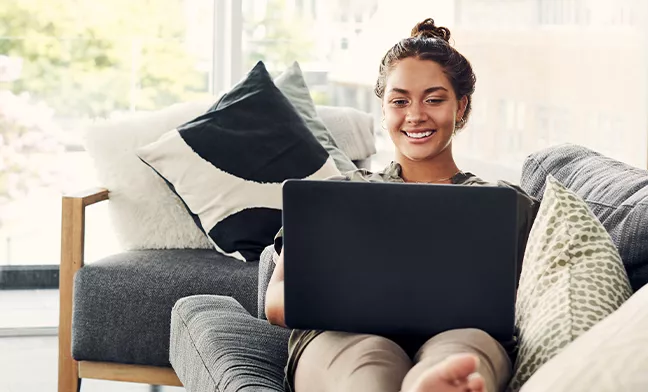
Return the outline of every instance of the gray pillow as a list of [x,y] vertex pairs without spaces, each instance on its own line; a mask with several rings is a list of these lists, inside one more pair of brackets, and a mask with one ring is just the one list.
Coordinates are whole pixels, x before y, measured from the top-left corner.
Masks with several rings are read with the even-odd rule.
[[550,174],[560,182],[583,198],[610,235],[620,254],[634,290],[638,290],[648,282],[648,171],[636,168],[602,155],[584,147],[570,144],[565,144],[538,151],[527,158],[523,166],[521,181],[521,187],[532,196],[541,199],[545,188],[547,175]]
[[348,107],[339,107],[316,105],[317,114],[322,120],[325,125],[332,135],[337,145],[352,161],[365,159],[376,153],[376,149],[374,133],[374,119],[372,115],[354,108]]
[[295,107],[297,111],[304,120],[308,128],[319,142],[333,159],[336,166],[341,173],[358,169],[351,160],[337,145],[331,133],[327,128],[322,120],[318,115],[302,73],[298,63],[294,62],[293,64],[274,80],[275,84],[279,89]]

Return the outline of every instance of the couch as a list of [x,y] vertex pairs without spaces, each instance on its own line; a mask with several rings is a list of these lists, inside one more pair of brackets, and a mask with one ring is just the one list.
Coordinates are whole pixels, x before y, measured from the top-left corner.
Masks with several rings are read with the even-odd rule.
[[[173,196],[164,182],[138,159],[134,152],[138,147],[156,139],[161,134],[200,115],[212,105],[215,97],[207,100],[175,105],[160,111],[111,119],[98,123],[87,135],[86,147],[95,161],[102,187],[63,196],[60,275],[59,360],[58,392],[77,392],[83,378],[90,378],[160,385],[183,386],[169,361],[170,324],[172,307],[181,298],[204,295],[208,298],[230,298],[250,314],[257,314],[259,263],[236,260],[216,252],[205,239],[193,240],[174,235],[179,232],[186,236],[190,229],[203,236],[182,206]],[[331,131],[342,151],[360,168],[369,168],[373,151],[373,117],[354,109],[317,106],[318,113]],[[86,236],[85,214],[88,208],[103,201],[120,206],[117,211],[111,211],[114,225],[129,229],[122,239],[129,249],[88,263],[84,260]],[[163,193],[166,198],[157,210],[143,211],[147,205],[157,202],[151,194]],[[134,237],[133,225],[146,226],[140,239]],[[166,219],[161,230],[156,225],[156,218]],[[173,248],[183,240],[187,249]],[[137,242],[146,244],[139,248],[128,246]]]
[[[552,391],[648,391],[648,287],[644,286],[648,279],[648,172],[628,166],[580,146],[564,145],[540,151],[529,156],[524,165],[521,186],[532,195],[541,199],[546,177],[550,174],[582,197],[610,234],[621,255],[635,293],[624,305],[574,342],[542,367],[522,388],[522,392]],[[180,299],[172,309],[171,320],[170,362],[186,389],[191,392],[223,391],[282,391],[283,372],[287,357],[288,330],[268,324],[263,313],[265,290],[274,266],[274,251],[270,245],[262,254],[257,277],[248,277],[259,284],[253,291],[258,301],[254,308],[232,296],[198,295]]]

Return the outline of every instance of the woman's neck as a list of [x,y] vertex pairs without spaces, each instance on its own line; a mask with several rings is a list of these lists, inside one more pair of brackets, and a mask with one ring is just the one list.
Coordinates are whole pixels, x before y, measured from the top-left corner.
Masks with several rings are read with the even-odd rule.
[[414,161],[398,153],[396,155],[396,162],[400,164],[402,169],[401,176],[405,182],[434,183],[445,183],[450,182],[450,179],[460,171],[455,162],[451,153],[443,153],[429,160],[419,161]]

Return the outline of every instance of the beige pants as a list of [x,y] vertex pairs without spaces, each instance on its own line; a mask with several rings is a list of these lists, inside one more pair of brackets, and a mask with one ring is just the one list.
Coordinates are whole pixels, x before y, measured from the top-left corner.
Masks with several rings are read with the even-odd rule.
[[296,392],[384,392],[408,391],[420,375],[426,370],[453,354],[464,353],[474,353],[480,360],[478,371],[484,378],[486,387],[489,392],[499,392],[503,391],[511,375],[511,364],[507,354],[500,344],[489,335],[482,331],[474,329],[462,329],[442,333],[428,340],[416,354],[413,361],[400,346],[389,339],[378,336],[343,333],[339,332],[324,332],[309,343],[299,360],[295,373],[294,383]]

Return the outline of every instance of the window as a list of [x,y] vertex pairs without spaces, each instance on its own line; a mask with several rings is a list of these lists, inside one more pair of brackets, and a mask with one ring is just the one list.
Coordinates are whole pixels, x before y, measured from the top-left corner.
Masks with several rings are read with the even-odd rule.
[[[7,2],[0,10],[0,25],[6,27],[0,37],[0,265],[56,265],[59,259],[60,193],[95,184],[92,165],[82,146],[80,129],[95,118],[158,109],[220,91],[232,85],[260,59],[274,75],[298,59],[317,104],[352,106],[373,113],[380,125],[380,102],[372,95],[378,65],[386,50],[403,37],[425,14],[451,29],[455,47],[470,60],[478,76],[472,117],[453,145],[461,167],[488,179],[512,172],[506,179],[518,182],[524,156],[549,145],[570,142],[582,144],[635,166],[646,167],[648,160],[647,22],[648,2],[637,0],[458,0],[452,2],[371,0],[159,0],[153,13],[145,2],[117,0]],[[390,141],[377,125],[378,153],[373,161],[376,169],[388,163],[394,151]],[[88,247],[88,251],[102,255],[117,247],[115,240],[107,238]],[[108,220],[105,212],[91,220],[99,225]]]
[[558,0],[556,1],[540,1],[538,5],[538,20],[541,25],[587,25],[592,22],[592,18],[590,5],[591,1],[577,0]]
[[[132,112],[158,110],[172,104],[209,96],[213,77],[213,0],[160,0],[155,3],[156,12],[151,12],[149,2],[116,0],[49,1],[9,2],[0,7],[0,23],[3,27],[0,39],[0,266],[13,266],[32,277],[43,273],[43,266],[51,265],[54,279],[60,255],[60,238],[61,194],[97,185],[92,163],[83,148],[82,128],[93,120]],[[100,241],[90,241],[87,247],[88,257],[110,254],[120,248],[107,229]],[[89,211],[88,229],[93,231],[109,224],[106,207],[98,206]],[[20,282],[0,279],[0,290],[20,286]],[[28,321],[12,320],[14,328]],[[43,280],[35,285],[42,288]]]
[[540,148],[546,147],[560,143],[564,140],[564,136],[569,133],[572,123],[569,111],[565,108],[544,105],[543,103],[537,106],[535,127],[536,131],[535,139]]
[[506,100],[501,100],[499,104],[499,114],[498,116],[501,121],[498,138],[504,142],[500,145],[501,152],[500,156],[505,157],[507,152],[517,155],[519,151],[523,150],[523,141],[525,138],[524,129],[526,128],[525,103],[521,102]]
[[311,8],[312,18],[316,20],[318,17],[317,4],[317,0],[311,0]]
[[[349,105],[376,113],[378,125],[380,121],[379,102],[358,91],[371,91],[375,82],[377,66],[387,49],[400,39],[409,35],[409,29],[425,15],[432,15],[437,23],[451,28],[455,47],[471,61],[478,76],[472,118],[455,143],[458,158],[473,165],[467,168],[487,178],[497,177],[498,173],[516,173],[510,180],[518,182],[523,159],[530,153],[553,144],[569,142],[582,144],[636,166],[645,167],[648,160],[647,88],[645,59],[647,48],[647,4],[638,0],[463,0],[445,3],[420,0],[409,0],[407,8],[402,3],[383,0],[347,0],[338,2],[322,2],[316,23],[326,27],[318,30],[316,43],[310,42],[298,53],[286,54],[283,65],[297,59],[307,69],[317,63],[318,70],[328,70],[328,102],[333,105]],[[390,140],[378,140],[383,151],[378,154],[378,167],[391,158]],[[290,28],[295,37],[305,37],[299,29]],[[611,142],[611,134],[624,136]],[[356,15],[364,15],[358,24]],[[495,166],[503,170],[489,170]]]
[[263,60],[270,73],[279,73],[289,64],[296,60],[303,62],[312,61],[317,53],[318,46],[323,44],[317,40],[317,35],[321,32],[313,28],[317,21],[312,21],[300,13],[290,13],[288,0],[268,0],[264,1],[252,0],[247,0],[242,3],[245,10],[240,28],[242,33],[243,55],[243,73],[247,72],[257,61]]

